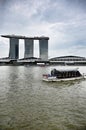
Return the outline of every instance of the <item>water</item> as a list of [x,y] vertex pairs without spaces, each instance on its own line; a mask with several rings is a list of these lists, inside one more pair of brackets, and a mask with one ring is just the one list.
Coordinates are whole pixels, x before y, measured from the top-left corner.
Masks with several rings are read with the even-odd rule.
[[[53,67],[46,66],[48,67],[26,66],[0,66],[0,130],[86,130],[86,80],[71,81],[65,82],[58,82],[60,83],[55,82],[50,83],[44,82],[42,80],[42,74],[50,72],[51,69],[55,67],[51,66]],[[82,73],[86,73],[86,67],[79,67],[80,72]],[[60,66],[57,68],[67,68],[62,66]],[[67,67],[70,68],[77,68],[75,67]]]

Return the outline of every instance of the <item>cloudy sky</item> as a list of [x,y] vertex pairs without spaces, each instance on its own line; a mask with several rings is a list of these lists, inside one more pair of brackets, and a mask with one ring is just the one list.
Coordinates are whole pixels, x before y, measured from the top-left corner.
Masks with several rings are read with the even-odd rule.
[[[86,0],[0,0],[0,35],[5,34],[12,34],[30,36],[47,36],[50,38],[49,43],[49,58],[66,55],[73,55],[82,56],[86,57]],[[0,57],[8,56],[9,50],[9,40],[5,38],[0,38]],[[20,40],[20,57],[23,57],[24,49],[24,45],[23,40]],[[35,41],[35,48],[34,55],[38,57],[38,41]]]

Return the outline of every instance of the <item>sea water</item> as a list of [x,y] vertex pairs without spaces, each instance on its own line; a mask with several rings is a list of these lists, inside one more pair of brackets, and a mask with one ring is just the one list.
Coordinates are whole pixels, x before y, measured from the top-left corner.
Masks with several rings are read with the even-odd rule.
[[[46,82],[42,81],[42,74],[46,74],[51,72],[50,71],[54,68],[63,69],[70,68],[74,69],[77,68],[77,66],[48,66],[43,67],[39,66],[0,66],[0,130],[86,130],[86,80],[79,80],[63,82]],[[81,73],[86,73],[86,67],[84,66],[78,66],[79,71],[80,70]]]

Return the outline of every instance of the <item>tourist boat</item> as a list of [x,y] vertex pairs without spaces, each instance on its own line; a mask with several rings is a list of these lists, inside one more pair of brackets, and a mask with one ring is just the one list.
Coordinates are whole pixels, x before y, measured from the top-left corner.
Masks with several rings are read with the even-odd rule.
[[68,70],[59,70],[53,69],[51,72],[51,74],[43,74],[43,81],[67,81],[71,80],[84,79],[85,77],[85,75],[80,73],[78,69],[70,70],[72,69]]

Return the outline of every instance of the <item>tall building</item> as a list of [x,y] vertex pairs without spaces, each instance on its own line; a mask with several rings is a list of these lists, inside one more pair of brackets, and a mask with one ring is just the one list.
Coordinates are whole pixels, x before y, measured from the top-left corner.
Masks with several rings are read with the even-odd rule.
[[18,59],[19,57],[19,39],[23,39],[24,40],[25,48],[24,54],[24,58],[27,58],[34,57],[34,40],[39,40],[39,58],[42,60],[48,60],[48,43],[49,37],[43,37],[45,36],[39,37],[30,37],[15,35],[0,35],[3,37],[11,39],[10,40],[9,56],[10,59]]
[[24,39],[25,43],[25,47],[24,58],[27,58],[35,56],[33,55],[34,43],[33,39]]
[[18,59],[19,57],[19,39],[17,38],[10,38],[10,43],[9,54],[9,58],[12,59]]
[[39,40],[39,52],[40,56],[39,57],[43,60],[47,60],[48,58],[48,39],[43,39],[45,38]]

